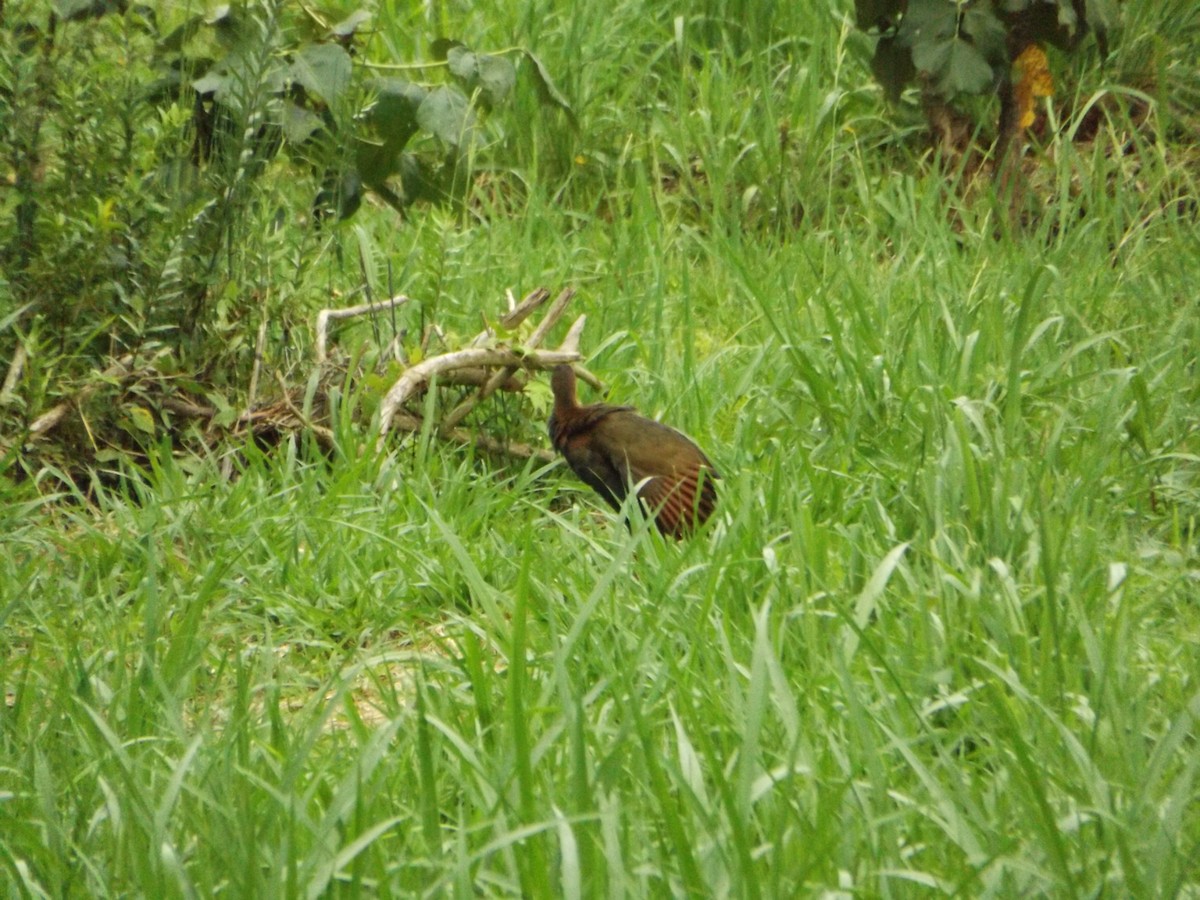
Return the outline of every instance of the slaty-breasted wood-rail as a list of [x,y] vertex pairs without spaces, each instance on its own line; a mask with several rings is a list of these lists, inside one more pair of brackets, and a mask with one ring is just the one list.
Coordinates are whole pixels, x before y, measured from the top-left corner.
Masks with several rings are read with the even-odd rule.
[[549,422],[549,434],[554,447],[563,454],[573,471],[618,512],[627,493],[635,487],[641,504],[663,534],[679,539],[710,518],[717,501],[715,481],[719,476],[709,459],[691,439],[671,427],[638,414],[633,407],[602,404],[579,405],[576,393],[576,377],[571,365],[559,365],[554,369],[551,382],[555,403]]

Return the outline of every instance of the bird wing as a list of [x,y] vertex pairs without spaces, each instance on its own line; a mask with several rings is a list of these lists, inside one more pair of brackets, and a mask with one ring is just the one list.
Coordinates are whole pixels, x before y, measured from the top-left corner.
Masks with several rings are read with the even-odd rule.
[[[694,523],[703,523],[712,513],[717,502],[715,481],[719,476],[710,461],[695,443],[678,431],[653,420],[631,413],[607,417],[602,424],[610,439],[604,442],[611,457],[617,447],[621,456],[610,459],[613,466],[628,473],[628,484],[638,486],[638,494],[664,533],[678,537],[690,530]],[[627,437],[625,432],[633,432],[637,437]]]
[[615,510],[619,511],[628,488],[623,474],[624,468],[618,468],[609,456],[591,445],[586,435],[574,435],[565,438],[559,448],[570,466],[577,476],[596,491]]
[[711,469],[698,467],[669,476],[661,475],[650,476],[639,489],[639,496],[653,512],[658,527],[665,534],[675,537],[679,537],[689,532],[694,526],[707,520],[715,508],[716,496],[713,482],[716,476]]

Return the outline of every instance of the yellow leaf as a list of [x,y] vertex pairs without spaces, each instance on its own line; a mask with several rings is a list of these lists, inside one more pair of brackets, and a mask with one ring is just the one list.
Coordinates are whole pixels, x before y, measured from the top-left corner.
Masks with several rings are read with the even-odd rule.
[[153,435],[155,432],[155,422],[151,413],[143,407],[139,406],[134,406],[130,408],[130,417],[135,428],[142,432]]
[[1019,114],[1019,124],[1021,128],[1027,128],[1033,124],[1036,118],[1034,108],[1036,98],[1053,96],[1053,80],[1049,69],[1046,54],[1038,44],[1032,42],[1014,59],[1014,82],[1013,91]]

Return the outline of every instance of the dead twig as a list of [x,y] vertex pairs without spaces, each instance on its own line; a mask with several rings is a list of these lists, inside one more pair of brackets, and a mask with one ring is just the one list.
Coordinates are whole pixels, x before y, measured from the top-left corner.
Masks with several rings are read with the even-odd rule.
[[301,410],[295,406],[286,383],[280,373],[276,371],[275,375],[281,390],[282,401],[292,414],[306,427],[310,429],[324,449],[331,450],[336,446],[336,441],[332,430],[314,422]]
[[525,344],[532,349],[539,346],[549,332],[557,323],[564,313],[567,306],[575,295],[575,289],[566,287],[559,295]]
[[529,315],[543,304],[550,296],[550,291],[542,286],[533,291],[501,317],[500,322],[501,326],[510,331],[516,329]]
[[[516,377],[519,370],[549,369],[560,364],[577,362],[582,358],[578,348],[586,317],[580,315],[571,326],[562,344],[555,350],[543,350],[540,345],[563,316],[575,293],[573,288],[562,290],[526,341],[521,347],[483,346],[496,341],[495,331],[489,326],[472,340],[466,348],[430,357],[407,369],[391,387],[381,403],[378,442],[380,447],[393,426],[405,430],[401,420],[403,407],[436,378],[463,380],[455,375],[466,370],[495,369],[474,393],[451,410],[437,426],[439,437],[453,437],[461,423],[478,404],[497,390],[516,382],[523,386],[524,380]],[[509,295],[510,310],[499,321],[507,331],[517,327],[549,298],[550,292],[540,287],[515,306]],[[598,379],[581,369],[579,374],[590,384],[599,385]]]
[[[544,287],[540,287],[531,292],[518,304],[514,304],[510,292],[509,297],[510,308],[499,320],[502,328],[509,331],[515,330],[526,318],[542,305],[550,296],[549,290]],[[484,315],[485,328],[471,340],[469,346],[474,347],[486,346],[496,340],[496,334]]]
[[560,350],[521,352],[506,348],[470,348],[429,358],[407,370],[388,392],[381,405],[380,416],[380,440],[384,437],[390,429],[393,418],[400,407],[422,387],[442,373],[465,367],[492,366],[506,366],[548,369],[560,364],[574,362],[582,358],[578,352]]
[[[440,432],[445,433],[461,423],[478,404],[514,375],[518,368],[509,366],[497,371],[476,393],[462,402],[444,418]],[[574,289],[568,288],[562,291],[525,344],[526,350],[536,350],[554,325],[558,322],[575,293]],[[550,293],[544,289],[540,289],[503,319],[502,323],[515,320],[518,325],[529,313],[523,312],[518,318],[514,318],[532,297],[540,295],[539,306]]]
[[9,366],[3,385],[0,389],[0,405],[6,405],[12,396],[24,370],[25,364],[28,358],[26,350],[23,343],[18,345]]
[[249,382],[247,403],[246,407],[247,411],[253,409],[257,395],[258,384],[262,366],[267,333],[267,320],[264,316],[259,325],[256,342],[253,364]]
[[330,308],[321,310],[318,314],[315,327],[315,353],[318,364],[324,364],[327,358],[328,324],[331,320],[336,321],[394,308],[409,302],[411,298],[403,295],[397,295],[389,300],[378,303],[368,303],[342,309]]
[[[404,407],[434,382],[475,386],[476,390],[436,423],[437,434],[443,438],[473,444],[489,451],[551,459],[551,454],[521,445],[510,445],[464,432],[459,426],[477,405],[498,390],[520,392],[528,381],[521,371],[548,369],[563,363],[577,363],[581,358],[579,343],[586,316],[576,318],[559,348],[552,350],[542,349],[542,343],[562,318],[576,292],[570,287],[560,292],[522,346],[507,346],[502,343],[503,332],[512,332],[549,301],[551,292],[542,286],[528,293],[518,304],[508,292],[508,310],[498,319],[498,328],[488,323],[464,348],[430,356],[405,370],[384,396],[380,408],[378,443],[381,447],[391,430],[418,431],[425,426],[420,417]],[[349,318],[399,306],[411,298],[400,295],[382,303],[369,303],[344,309],[322,309],[316,321],[316,356],[319,363],[327,361],[329,321]],[[580,367],[579,376],[595,387],[601,387],[597,378]],[[300,416],[285,394],[285,400],[306,427],[315,427]],[[425,337],[436,331],[436,323],[430,323]]]
[[[488,384],[491,379],[495,377],[493,370],[483,367],[471,369],[459,369],[444,374],[440,380],[440,384],[481,388]],[[524,390],[525,382],[514,375],[500,382],[495,389],[511,393],[516,393]]]
[[105,368],[98,378],[89,382],[73,396],[59,403],[37,418],[31,425],[29,431],[30,439],[38,439],[56,427],[74,406],[82,404],[98,389],[104,380],[122,379],[129,376],[134,358],[133,354],[126,354]]

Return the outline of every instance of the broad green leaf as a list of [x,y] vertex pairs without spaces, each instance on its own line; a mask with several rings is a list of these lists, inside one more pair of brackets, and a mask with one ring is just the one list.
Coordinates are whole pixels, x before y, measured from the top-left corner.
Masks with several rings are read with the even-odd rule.
[[271,94],[280,95],[284,93],[288,83],[290,68],[282,62],[277,60],[271,60],[262,74],[259,83]]
[[232,50],[245,46],[255,40],[257,30],[245,15],[241,15],[237,9],[227,3],[215,8],[210,16],[205,20],[206,24],[213,26],[218,43],[225,48]]
[[504,57],[486,54],[476,54],[460,44],[447,49],[447,62],[451,74],[461,82],[469,93],[479,87],[487,106],[494,107],[504,101],[512,92],[516,78],[515,67]]
[[192,86],[195,91],[202,96],[212,94],[216,94],[224,88],[226,81],[226,77],[215,72],[210,72],[200,78],[193,81]]
[[938,40],[923,40],[914,44],[912,48],[912,56],[914,64],[918,71],[940,78],[948,66],[950,51],[950,45],[948,41]]
[[185,44],[194,36],[205,23],[204,16],[196,14],[174,29],[164,38],[160,41],[158,46],[159,52],[180,52]]
[[913,62],[918,70],[927,73],[936,81],[939,91],[947,98],[959,93],[980,93],[990,88],[993,81],[993,71],[977,48],[958,38],[954,38],[948,41],[940,40],[921,41],[913,46]]
[[413,115],[421,103],[429,93],[427,89],[404,78],[392,77],[380,77],[371,80],[368,86],[378,94],[374,109],[383,108],[386,114],[393,115],[393,107],[398,107]]
[[994,71],[978,48],[964,41],[957,39],[951,42],[949,65],[943,83],[943,90],[948,94],[961,92],[968,93],[979,93],[992,89],[994,82]]
[[301,144],[322,127],[322,119],[314,113],[290,101],[285,101],[282,110],[282,125],[285,137],[290,144]]
[[956,5],[946,0],[911,0],[902,20],[897,36],[905,43],[915,48],[918,43],[932,43],[952,38],[957,30],[958,14]]
[[553,396],[549,385],[543,380],[532,380],[525,386],[524,395],[530,404],[534,414],[540,417],[549,413],[553,406]]
[[418,109],[429,93],[425,88],[401,78],[375,78],[370,85],[376,92],[376,99],[369,112],[369,121],[393,153],[402,148],[419,128],[417,117]]
[[1008,61],[1007,36],[1003,23],[988,7],[970,7],[963,15],[962,28],[985,59],[993,66],[1005,65]]
[[372,80],[370,87],[377,93],[369,114],[371,123],[391,150],[400,150],[420,127],[416,118],[416,112],[430,92],[404,78],[377,78]]
[[431,43],[431,54],[435,61],[447,61],[449,53],[452,49],[466,47],[460,41],[448,38],[440,38]]
[[534,78],[534,85],[540,101],[544,104],[556,106],[565,112],[573,127],[579,127],[573,110],[569,103],[553,82],[547,69],[538,57],[530,51],[524,49],[523,53],[532,65],[532,71]]
[[296,55],[291,67],[292,76],[310,93],[320,98],[333,106],[349,87],[352,71],[352,61],[347,51],[336,43],[307,44]]
[[372,187],[381,184],[394,173],[397,153],[386,144],[361,140],[356,141],[355,161],[358,170],[365,182]]
[[472,139],[474,130],[474,116],[465,97],[460,91],[448,86],[441,86],[429,93],[421,103],[417,111],[417,121],[421,128],[454,147],[466,147]]
[[446,59],[451,74],[460,79],[465,83],[470,84],[477,74],[476,54],[465,47],[459,45],[448,48]]
[[[420,200],[438,201],[443,199],[443,193],[421,159],[411,153],[402,153],[399,159],[399,172],[401,185],[405,200],[410,203]],[[418,360],[412,358],[413,364]]]
[[283,66],[269,62],[267,70],[260,73],[255,69],[254,64],[245,54],[235,51],[220,60],[208,73],[192,82],[192,86],[198,93],[215,95],[217,101],[239,106],[248,94],[247,88],[255,83],[270,94],[282,94],[285,86],[286,74]]
[[485,54],[476,56],[476,65],[478,78],[485,96],[490,105],[495,106],[500,104],[512,93],[516,79],[515,67],[507,58]]

